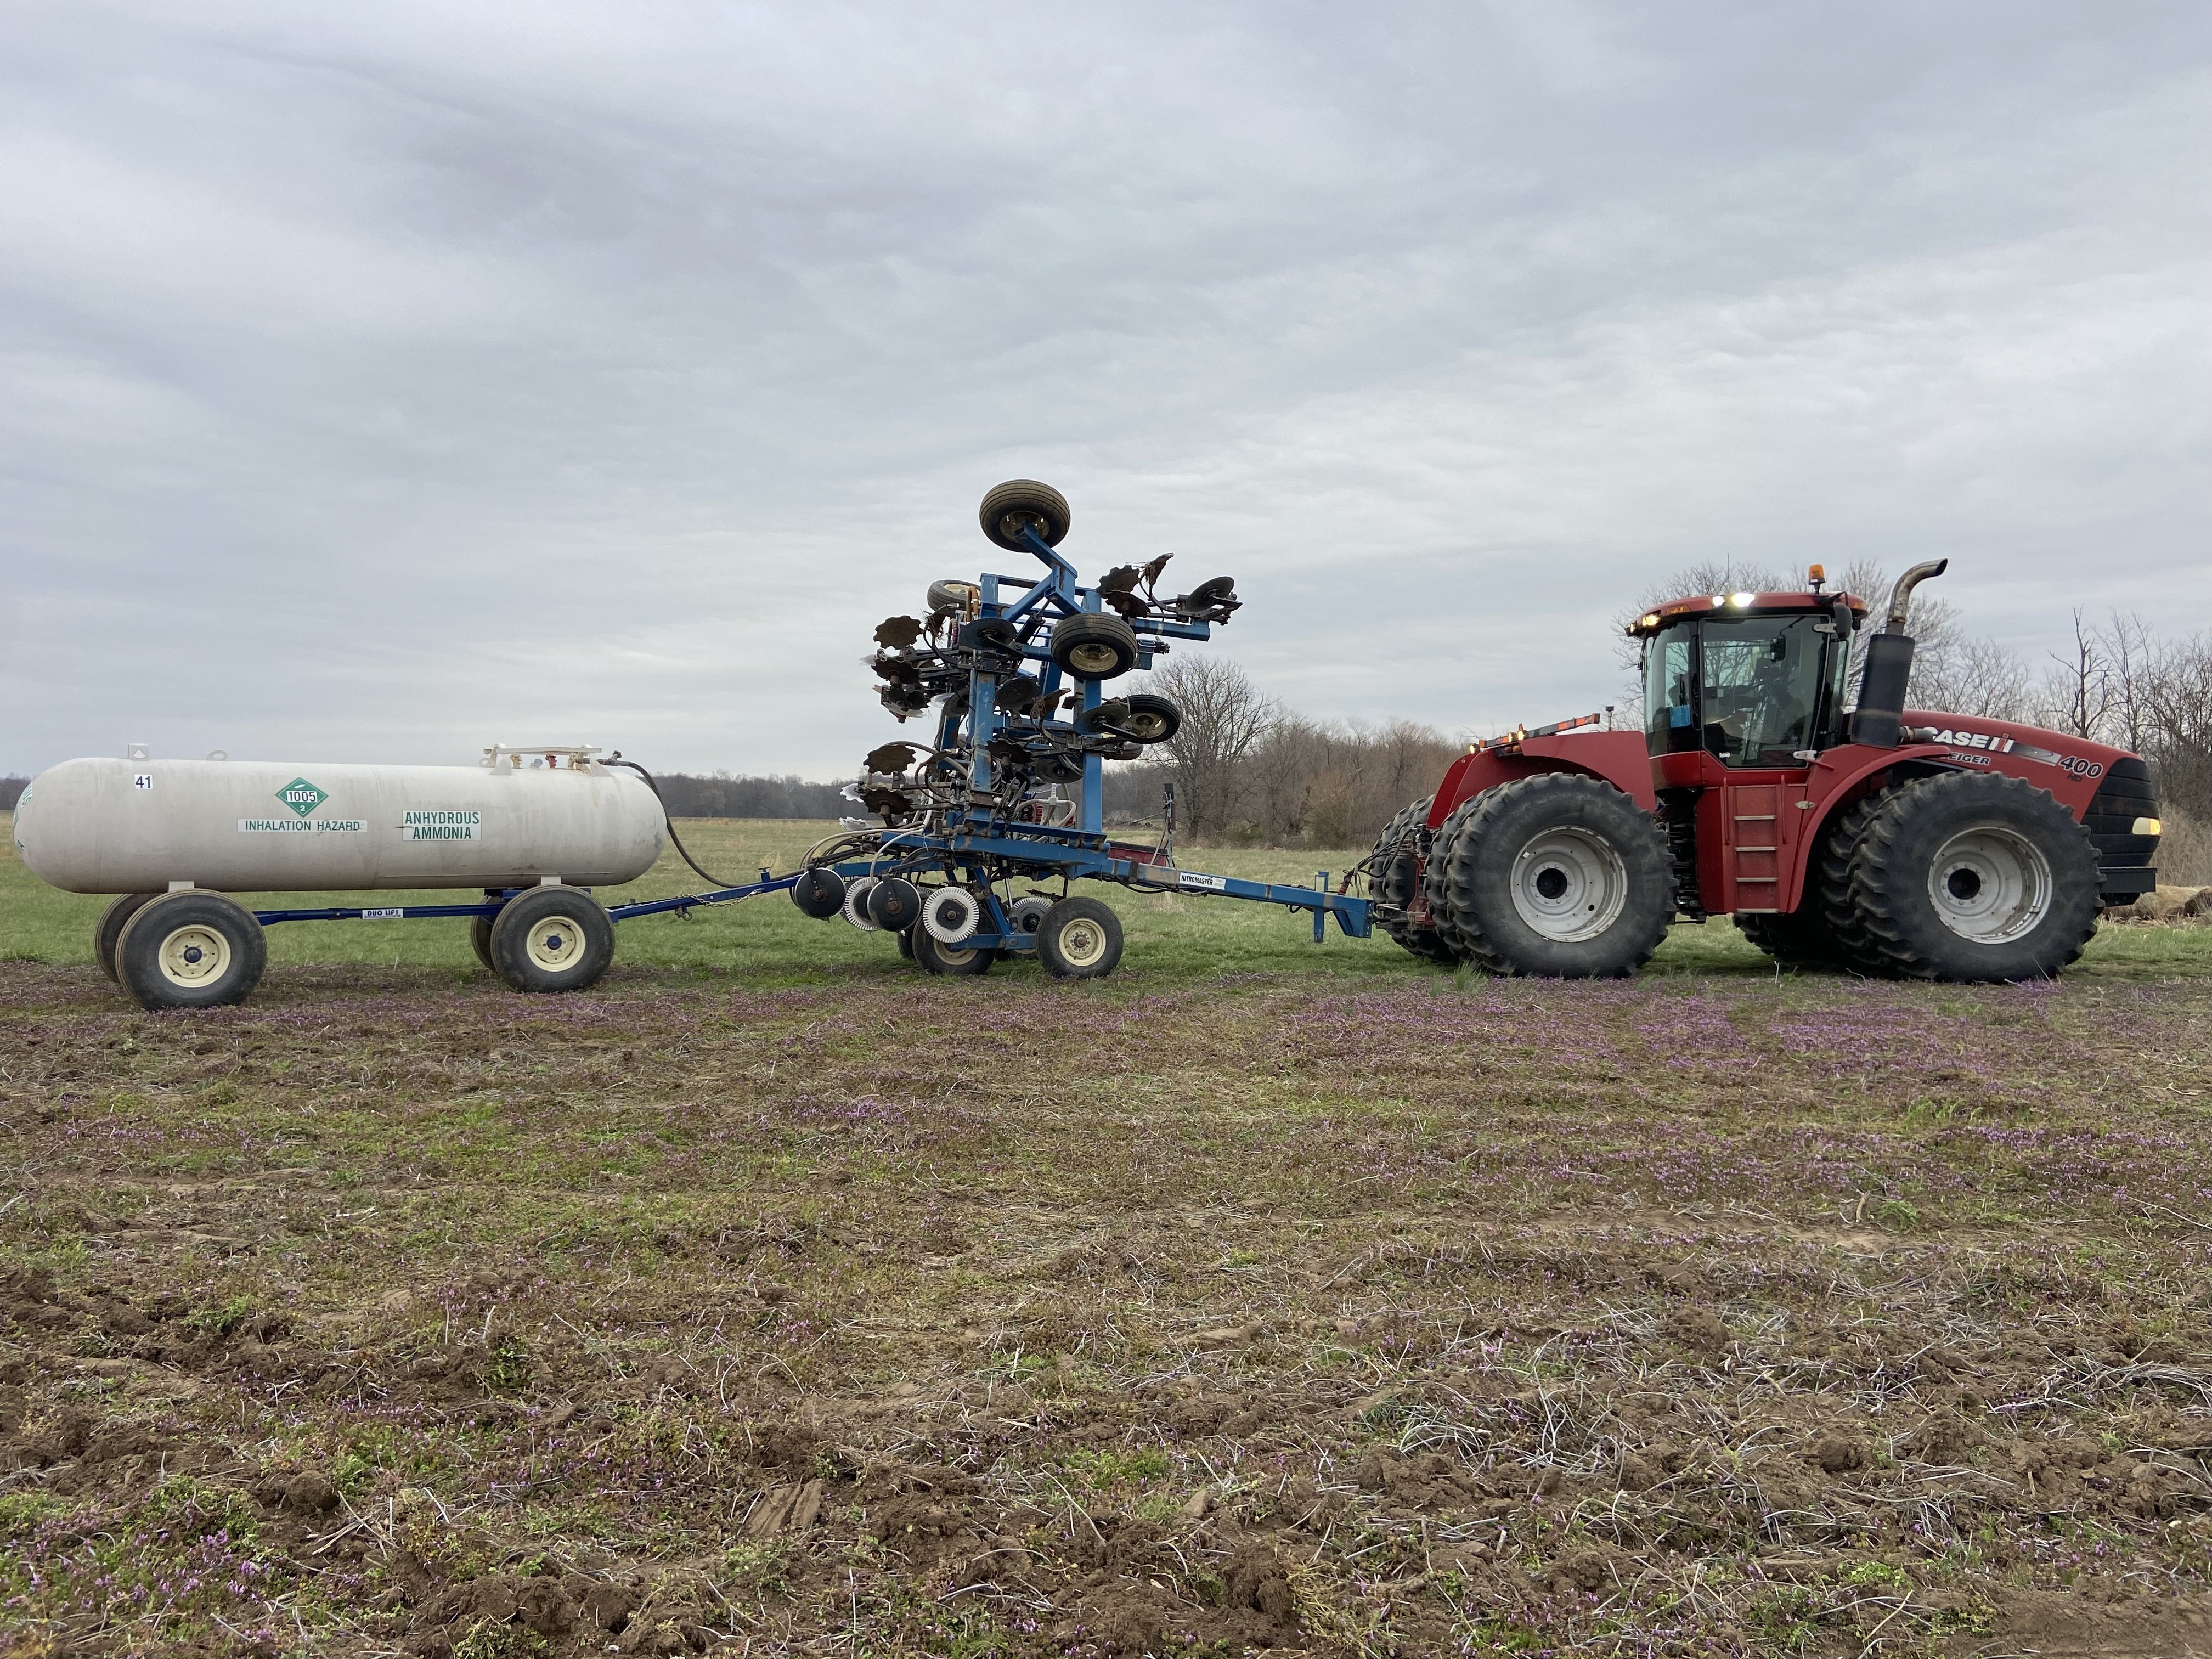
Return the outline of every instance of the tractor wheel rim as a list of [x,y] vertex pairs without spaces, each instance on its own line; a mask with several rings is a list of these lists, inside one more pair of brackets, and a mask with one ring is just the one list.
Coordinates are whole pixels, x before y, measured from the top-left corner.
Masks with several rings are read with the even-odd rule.
[[1146,743],[1157,741],[1165,735],[1166,721],[1163,716],[1140,713],[1129,717],[1124,723],[1125,728],[1136,741]]
[[228,970],[232,954],[229,941],[220,931],[203,925],[194,924],[175,929],[163,939],[158,953],[159,968],[167,980],[181,988],[196,989],[218,980]]
[[1620,918],[1628,894],[1628,872],[1619,850],[1603,837],[1579,829],[1556,829],[1541,833],[1525,845],[1516,859],[1510,876],[1510,893],[1517,915],[1534,933],[1553,942],[1571,943],[1600,936]]
[[1059,932],[1058,945],[1060,956],[1072,967],[1083,968],[1094,965],[1105,956],[1107,943],[1105,931],[1098,923],[1087,918],[1079,918],[1071,921]]
[[1085,642],[1071,647],[1067,654],[1069,666],[1080,672],[1095,674],[1111,669],[1119,662],[1120,653],[1112,645],[1103,643]]
[[1928,891],[1936,916],[1954,934],[1978,944],[1999,945],[2033,933],[2051,912],[2056,888],[2047,858],[2032,842],[2008,830],[1984,825],[1953,836],[1939,850],[1929,868]]
[[525,950],[532,963],[543,970],[559,971],[572,966],[584,951],[584,941],[581,930],[573,921],[563,918],[547,920],[533,925],[527,933]]

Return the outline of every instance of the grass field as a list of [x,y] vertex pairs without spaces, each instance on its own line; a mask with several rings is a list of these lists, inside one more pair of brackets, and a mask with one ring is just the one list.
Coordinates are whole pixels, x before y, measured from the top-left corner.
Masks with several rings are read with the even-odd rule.
[[[2059,984],[1948,988],[1778,974],[1724,923],[1680,929],[1645,976],[1604,985],[1458,979],[1264,908],[1174,897],[1124,900],[1129,954],[1113,980],[1063,985],[1021,963],[975,981],[929,981],[878,938],[805,920],[780,896],[700,919],[625,924],[616,970],[588,994],[517,999],[478,970],[459,924],[297,924],[272,929],[270,975],[244,1008],[155,1018],[126,1005],[88,961],[96,900],[55,894],[0,861],[0,1653],[836,1654],[2212,1653],[2212,928],[2110,927]],[[710,867],[787,866],[805,825],[684,825]],[[1206,853],[1198,866],[1297,880],[1351,854]],[[682,890],[667,864],[635,890]]]

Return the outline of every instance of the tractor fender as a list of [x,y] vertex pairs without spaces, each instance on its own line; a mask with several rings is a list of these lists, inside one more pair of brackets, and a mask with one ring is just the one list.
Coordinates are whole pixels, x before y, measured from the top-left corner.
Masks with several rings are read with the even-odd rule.
[[1909,726],[1941,728],[1952,741],[1907,743],[1893,749],[1849,744],[1826,752],[1814,766],[1803,787],[1804,798],[1818,802],[1799,836],[1796,855],[1788,862],[1778,902],[1784,911],[1795,910],[1802,902],[1810,856],[1832,818],[1871,792],[1881,775],[1904,767],[1916,775],[1954,771],[1978,771],[2019,778],[2053,795],[2078,821],[2088,811],[2098,781],[2113,762],[2128,757],[2124,750],[2012,723],[1910,709],[1905,717]]
[[1432,830],[1441,825],[1452,811],[1471,797],[1508,782],[1541,773],[1573,771],[1599,778],[1626,793],[1647,811],[1656,811],[1657,804],[1646,740],[1642,732],[1596,732],[1526,738],[1510,748],[1463,754],[1449,766],[1436,793],[1425,825]]

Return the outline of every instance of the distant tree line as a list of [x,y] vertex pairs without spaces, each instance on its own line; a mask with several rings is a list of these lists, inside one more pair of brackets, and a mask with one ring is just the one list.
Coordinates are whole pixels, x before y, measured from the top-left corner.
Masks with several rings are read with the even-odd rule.
[[761,776],[736,775],[719,771],[710,775],[655,774],[656,779],[671,814],[678,817],[833,819],[860,810],[842,797],[846,784],[811,782],[793,775]]
[[1316,720],[1287,709],[1260,690],[1235,662],[1215,657],[1179,658],[1153,675],[1150,688],[1173,699],[1182,712],[1180,730],[1149,759],[1108,769],[1103,805],[1109,823],[1158,824],[1164,787],[1175,788],[1177,837],[1194,842],[1346,848],[1371,844],[1386,822],[1410,800],[1431,791],[1464,744],[1428,726],[1402,720],[1373,727]]

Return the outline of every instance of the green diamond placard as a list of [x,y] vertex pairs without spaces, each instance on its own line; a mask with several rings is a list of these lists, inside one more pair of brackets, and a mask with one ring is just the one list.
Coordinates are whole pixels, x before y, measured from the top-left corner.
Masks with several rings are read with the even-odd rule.
[[278,792],[278,797],[301,817],[307,817],[328,799],[327,793],[302,777],[295,780]]

